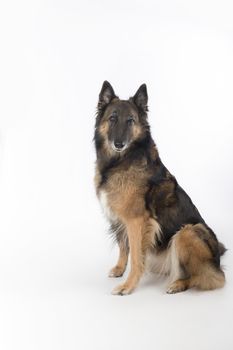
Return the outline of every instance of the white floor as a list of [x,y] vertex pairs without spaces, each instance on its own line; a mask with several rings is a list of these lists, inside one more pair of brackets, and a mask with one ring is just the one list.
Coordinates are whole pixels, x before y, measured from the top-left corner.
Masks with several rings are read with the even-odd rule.
[[[233,341],[232,325],[233,321],[233,292],[232,257],[231,250],[227,252],[223,260],[225,267],[227,283],[224,289],[210,292],[200,292],[193,290],[174,295],[165,294],[166,283],[162,280],[158,281],[154,276],[145,276],[134,294],[123,297],[110,295],[111,290],[120,280],[107,278],[107,271],[115,261],[116,249],[112,249],[106,235],[89,222],[88,231],[80,233],[73,231],[48,232],[44,234],[36,234],[38,241],[33,243],[25,240],[25,233],[20,232],[14,242],[4,242],[7,254],[1,249],[0,290],[0,348],[4,350],[23,349],[41,349],[46,350],[57,349],[116,349],[120,348],[137,349],[196,349],[205,350],[232,349]],[[96,246],[95,234],[99,236],[99,246]],[[29,245],[22,247],[22,240]],[[11,256],[8,249],[12,243]]]
[[[232,0],[118,0],[114,2],[105,0],[9,0],[0,2],[0,255],[0,350],[131,350],[147,349],[166,350],[233,350],[233,241],[232,237],[233,189],[233,118],[233,43]],[[106,233],[106,226],[95,196],[93,183],[95,152],[92,143],[98,94],[105,79],[109,80],[120,97],[127,98],[135,93],[141,83],[146,83],[148,88],[151,130],[164,163],[192,198],[206,221],[229,250],[223,258],[227,282],[224,289],[211,292],[189,291],[175,295],[165,294],[166,282],[146,275],[133,295],[124,297],[112,296],[111,291],[119,281],[107,278],[108,271],[115,263],[117,254]]]

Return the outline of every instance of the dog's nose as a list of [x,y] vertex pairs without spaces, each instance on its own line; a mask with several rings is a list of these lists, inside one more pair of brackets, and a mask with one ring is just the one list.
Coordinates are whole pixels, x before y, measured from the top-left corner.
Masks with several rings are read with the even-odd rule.
[[121,142],[114,142],[115,147],[118,149],[122,149],[124,147],[125,143]]

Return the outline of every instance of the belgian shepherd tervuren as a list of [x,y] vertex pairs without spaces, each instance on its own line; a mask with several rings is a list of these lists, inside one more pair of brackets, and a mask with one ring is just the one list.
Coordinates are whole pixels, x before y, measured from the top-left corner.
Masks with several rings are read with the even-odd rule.
[[147,104],[148,100],[146,84],[141,85],[135,95],[127,100],[121,100],[116,96],[110,83],[105,80],[99,95],[94,137],[97,156],[95,182],[97,194],[111,225],[111,229],[119,246],[119,258],[115,267],[111,269],[109,276],[114,277],[122,276],[126,268],[129,253],[130,253],[131,267],[129,275],[125,282],[114,289],[113,294],[123,295],[131,293],[137,285],[145,269],[150,256],[155,258],[155,270],[170,277],[170,283],[167,289],[167,293],[173,293],[180,292],[192,287],[207,290],[223,287],[226,278],[220,266],[220,257],[225,251],[224,245],[218,242],[215,234],[205,222],[187,194],[179,185],[174,177],[163,164],[159,156],[158,151],[150,133],[147,114]]

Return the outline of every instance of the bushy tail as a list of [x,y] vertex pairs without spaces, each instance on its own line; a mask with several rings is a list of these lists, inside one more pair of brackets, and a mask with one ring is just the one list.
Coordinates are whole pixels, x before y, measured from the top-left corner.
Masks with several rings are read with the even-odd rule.
[[206,265],[202,266],[201,273],[198,275],[190,278],[189,287],[196,287],[202,290],[212,290],[217,288],[221,288],[224,286],[225,282],[225,277],[224,272],[220,269],[212,268],[214,267],[209,264],[204,264]]

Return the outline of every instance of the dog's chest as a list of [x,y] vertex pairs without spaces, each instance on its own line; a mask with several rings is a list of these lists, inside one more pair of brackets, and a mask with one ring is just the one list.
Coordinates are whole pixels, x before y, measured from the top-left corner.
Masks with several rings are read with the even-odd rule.
[[128,174],[124,172],[120,172],[111,176],[108,180],[104,187],[99,189],[98,196],[104,213],[107,218],[112,222],[114,222],[122,218],[122,212],[126,212],[129,205],[130,198],[132,197],[132,191],[135,186],[130,179]]
[[113,222],[117,221],[117,216],[112,209],[110,205],[109,199],[108,196],[108,192],[105,190],[103,189],[99,191],[98,197],[104,214],[109,221]]
[[126,169],[116,168],[111,170],[108,174],[107,181],[101,185],[102,175],[97,171],[96,181],[97,189],[97,194],[104,212],[106,216],[110,221],[114,222],[118,220],[122,221],[126,220],[128,216],[132,215],[136,216],[142,214],[145,206],[145,202],[144,198],[146,187],[146,182],[145,169],[134,165],[129,167]]
[[110,221],[114,222],[118,220],[123,221],[127,220],[128,217],[132,216],[143,215],[145,209],[144,190],[144,186],[142,187],[138,184],[131,181],[127,181],[122,177],[120,180],[118,177],[118,181],[114,182],[107,184],[104,188],[100,189],[98,195],[104,212],[106,216]]

